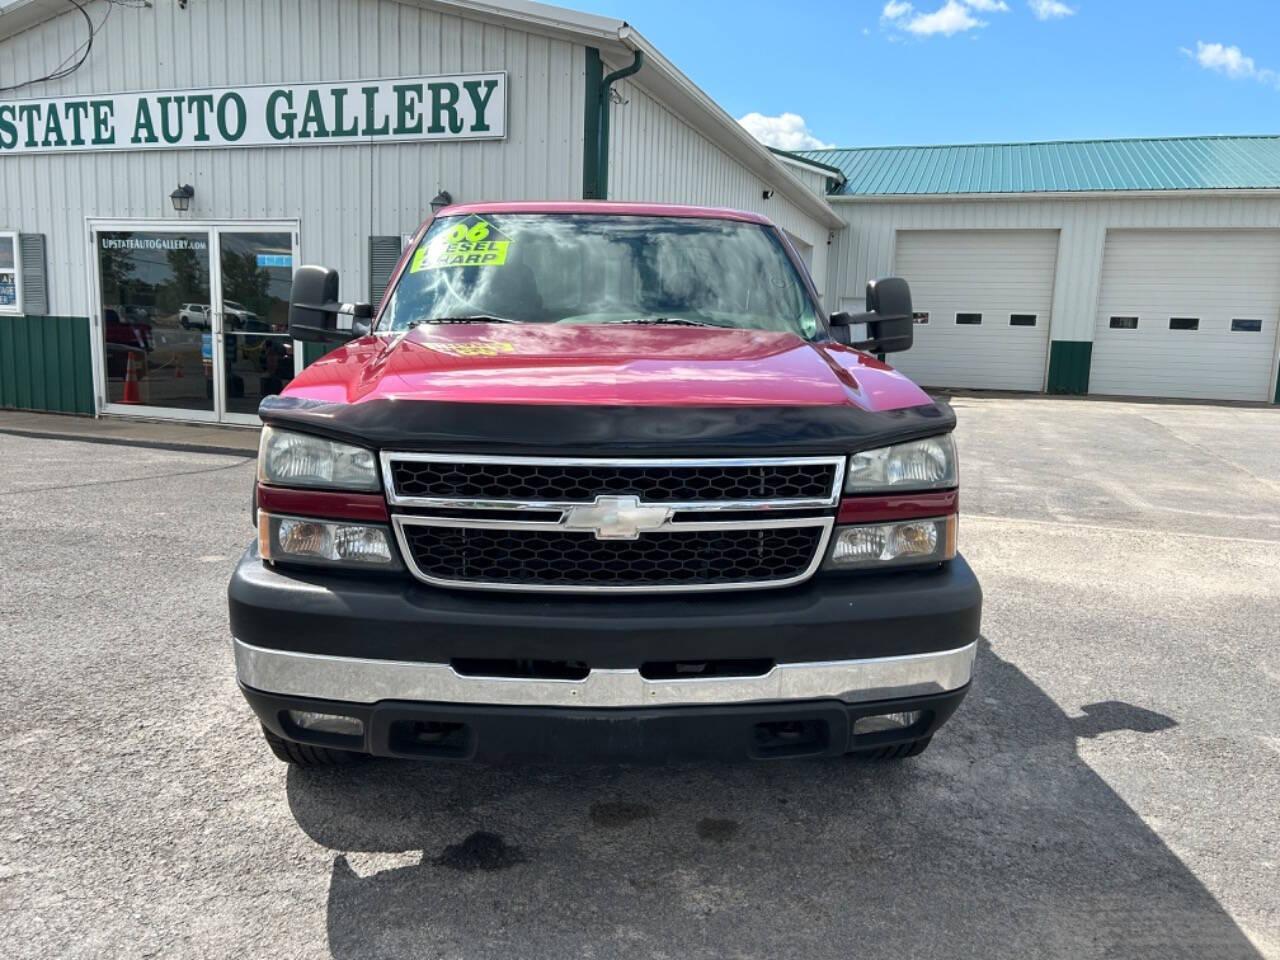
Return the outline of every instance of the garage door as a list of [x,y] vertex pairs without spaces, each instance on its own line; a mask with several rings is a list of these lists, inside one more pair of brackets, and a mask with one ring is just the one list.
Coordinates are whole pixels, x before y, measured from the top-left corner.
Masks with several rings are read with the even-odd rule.
[[892,363],[922,385],[1038,391],[1043,388],[1058,237],[1057,231],[980,230],[976,231],[900,231],[897,236],[895,273],[910,282],[916,312],[927,314],[915,327],[915,342],[910,351],[890,357]]
[[1106,242],[1089,388],[1095,394],[1249,400],[1268,400],[1274,368],[1278,319],[1280,315],[1280,231],[1224,231],[1109,231]]

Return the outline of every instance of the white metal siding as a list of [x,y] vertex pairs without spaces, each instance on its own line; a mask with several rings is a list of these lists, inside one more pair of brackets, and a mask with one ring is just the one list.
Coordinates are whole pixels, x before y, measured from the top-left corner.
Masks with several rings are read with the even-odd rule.
[[1026,199],[833,202],[833,206],[849,226],[839,234],[828,272],[828,303],[834,306],[843,298],[862,298],[866,281],[892,272],[895,232],[905,230],[1058,229],[1060,236],[1050,335],[1053,340],[1090,341],[1093,337],[1105,238],[1108,229],[1195,228],[1275,228],[1280,222],[1280,196],[1234,195],[1224,190],[1222,196],[1172,196],[1153,198]]
[[[190,3],[184,11],[175,0],[158,0],[151,9],[114,5],[83,67],[65,80],[23,88],[21,97],[47,97],[117,91],[335,80],[497,70],[509,72],[508,137],[503,141],[86,153],[0,158],[0,228],[47,235],[51,314],[89,315],[85,216],[178,219],[167,196],[178,183],[191,183],[197,191],[188,218],[300,219],[300,258],[338,267],[346,296],[359,297],[367,290],[367,236],[412,233],[429,211],[429,199],[443,186],[458,200],[567,199],[581,197],[585,53],[580,45],[382,0],[225,0]],[[69,5],[70,13],[0,43],[0,87],[49,72],[84,40],[84,19]]]
[[[1211,231],[1110,231],[1106,241],[1090,378],[1090,393],[1263,401],[1270,398],[1280,306],[1280,231]],[[1260,332],[1231,332],[1233,318],[1261,320]],[[1138,317],[1137,329],[1114,329],[1109,325],[1112,316]],[[1172,330],[1170,318],[1197,318],[1198,330]]]
[[[614,84],[624,102],[612,106],[610,144],[609,200],[681,203],[711,206],[722,206],[762,213],[787,232],[814,248],[810,271],[819,292],[826,290],[829,228],[808,216],[779,192],[766,201],[763,197],[765,190],[773,188],[675,114],[631,79]],[[643,69],[634,79],[643,79]]]
[[[915,311],[929,313],[928,323],[916,324],[913,348],[890,358],[890,363],[923,385],[936,386],[1039,391],[1043,387],[1058,241],[1057,231],[986,230],[982,231],[899,231],[894,272],[910,281]],[[1035,326],[1012,326],[1009,319],[1013,313],[1035,315]],[[956,322],[957,313],[980,313],[981,324],[963,325]]]

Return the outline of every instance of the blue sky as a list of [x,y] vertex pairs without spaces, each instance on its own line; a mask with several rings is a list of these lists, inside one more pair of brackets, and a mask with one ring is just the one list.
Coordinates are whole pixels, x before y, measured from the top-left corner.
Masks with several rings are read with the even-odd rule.
[[1280,132],[1280,0],[844,0],[558,0],[565,5],[627,20],[737,119],[755,113],[753,133],[794,149],[819,142],[842,146]]

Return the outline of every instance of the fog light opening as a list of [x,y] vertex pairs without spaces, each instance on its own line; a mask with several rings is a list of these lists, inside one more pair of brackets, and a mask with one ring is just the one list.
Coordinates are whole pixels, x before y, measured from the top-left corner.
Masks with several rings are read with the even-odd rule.
[[787,757],[820,754],[826,750],[830,740],[828,724],[822,719],[808,719],[764,722],[756,724],[753,731],[752,754],[759,758]]
[[300,729],[306,731],[358,737],[363,736],[363,721],[359,718],[349,716],[297,710],[288,710],[287,715],[290,722]]
[[915,726],[920,720],[922,716],[921,710],[870,715],[856,718],[853,729],[854,736],[890,732],[900,732]]

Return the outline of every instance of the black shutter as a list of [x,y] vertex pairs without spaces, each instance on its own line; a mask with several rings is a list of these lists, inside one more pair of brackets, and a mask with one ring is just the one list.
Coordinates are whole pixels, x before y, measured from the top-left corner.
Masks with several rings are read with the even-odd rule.
[[402,238],[394,235],[373,236],[368,237],[368,253],[369,301],[376,311],[380,305],[402,251]]

